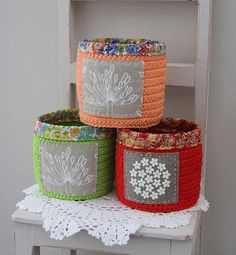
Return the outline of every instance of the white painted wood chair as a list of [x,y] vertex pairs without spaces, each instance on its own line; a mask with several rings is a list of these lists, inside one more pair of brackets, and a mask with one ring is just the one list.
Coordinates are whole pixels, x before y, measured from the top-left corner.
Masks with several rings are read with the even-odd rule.
[[[70,106],[75,107],[75,63],[76,47],[79,39],[90,37],[103,37],[108,35],[112,36],[116,35],[122,37],[140,37],[140,36],[152,38],[167,38],[167,45],[171,45],[172,39],[169,35],[171,30],[176,35],[175,18],[173,18],[175,11],[174,7],[181,3],[182,6],[190,5],[197,9],[196,50],[192,55],[196,57],[193,62],[191,57],[181,63],[168,63],[167,78],[167,85],[179,87],[190,87],[194,89],[194,114],[193,118],[200,123],[203,132],[204,148],[206,148],[206,139],[208,96],[209,59],[210,45],[211,11],[211,0],[153,0],[149,1],[141,0],[118,0],[114,1],[110,0],[103,1],[97,0],[84,0],[78,1],[62,0],[58,0],[59,5],[59,18],[58,22],[59,34],[59,81],[60,103],[61,109]],[[156,255],[190,255],[194,253],[199,255],[201,236],[201,231],[198,231],[201,224],[200,216],[200,212],[193,213],[191,224],[187,226],[174,229],[158,229],[142,228],[132,237],[127,246],[105,247],[102,242],[91,237],[84,231],[71,237],[61,241],[57,241],[49,238],[49,234],[42,229],[42,216],[18,209],[13,213],[12,218],[14,223],[15,237],[15,245],[16,255],[40,255],[40,246],[50,247],[67,248],[71,250],[71,255],[76,255],[76,249],[99,251],[103,251],[109,254],[133,254],[137,255],[141,254]],[[140,22],[138,27],[130,24],[126,12],[120,12],[120,19],[117,19],[117,10],[113,8],[114,4],[120,11],[124,6],[131,7],[131,1],[133,6],[138,4],[143,8],[147,8],[143,20],[149,19],[149,14],[154,6],[154,4],[160,4],[162,9],[164,3],[156,3],[159,2],[173,2],[167,3],[171,10],[171,14],[166,16],[165,29],[161,29],[155,24],[160,24],[159,16],[164,16],[160,14],[154,17],[157,23],[151,24],[149,32]],[[131,12],[133,19],[138,20],[141,18],[141,11],[136,14],[131,10],[127,10]],[[108,11],[110,13],[110,17],[114,17],[115,21],[109,20],[105,22]],[[203,168],[202,189],[204,193],[204,183],[205,163]],[[85,20],[94,27],[84,25]],[[123,29],[115,31],[114,29],[118,27],[117,24]],[[172,59],[179,59],[179,54],[177,56]],[[99,21],[97,25],[96,21],[96,17]],[[106,27],[101,25],[106,23]],[[79,16],[84,13],[82,18]],[[198,244],[195,243],[198,238]],[[112,28],[112,24],[116,26]],[[195,245],[198,249],[194,249]],[[185,16],[181,14],[180,17]]]
[[83,231],[69,238],[59,241],[50,238],[48,233],[42,228],[42,216],[39,214],[31,213],[25,210],[17,209],[12,216],[14,224],[15,236],[15,243],[16,255],[40,255],[40,247],[50,247],[65,248],[69,249],[71,255],[75,255],[77,249],[80,249],[90,251],[99,251],[106,252],[109,254],[120,254],[141,255],[145,254],[152,255],[189,255],[193,254],[196,240],[200,216],[200,212],[194,212],[191,221],[189,225],[175,229],[159,228],[161,229],[142,228],[133,236],[129,240],[128,245],[122,246],[107,247],[99,240],[88,235],[86,231]]

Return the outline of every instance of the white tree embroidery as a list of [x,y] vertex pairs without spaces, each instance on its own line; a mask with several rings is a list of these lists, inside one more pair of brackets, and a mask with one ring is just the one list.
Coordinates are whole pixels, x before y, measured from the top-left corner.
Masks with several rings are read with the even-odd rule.
[[170,187],[170,182],[169,178],[171,174],[169,172],[166,167],[166,164],[161,162],[156,158],[149,159],[144,157],[141,161],[136,161],[133,163],[133,167],[130,172],[131,180],[130,178],[130,183],[133,188],[134,193],[141,196],[145,199],[149,199],[154,200],[158,199],[160,196],[165,194],[168,187]]
[[93,84],[85,83],[87,90],[92,94],[84,98],[88,103],[97,106],[105,106],[106,104],[107,110],[107,114],[113,114],[114,105],[119,106],[131,104],[135,102],[138,98],[138,95],[132,94],[133,88],[127,85],[131,82],[131,77],[126,71],[122,76],[119,81],[119,75],[114,73],[114,65],[112,64],[109,69],[105,69],[103,73],[97,73],[90,70],[89,72],[89,76]]
[[[72,148],[68,147],[65,152],[61,152],[59,156],[58,154],[53,155],[47,152],[45,154],[45,160],[42,161],[42,166],[47,173],[42,178],[45,183],[50,184],[56,186],[62,187],[67,194],[72,194],[72,186],[78,186],[85,185],[93,181],[95,177],[94,175],[88,175],[89,169],[85,167],[86,163],[87,163],[87,159],[84,155],[80,155],[77,161],[73,155],[71,157],[71,149]],[[47,165],[46,160],[48,163]]]

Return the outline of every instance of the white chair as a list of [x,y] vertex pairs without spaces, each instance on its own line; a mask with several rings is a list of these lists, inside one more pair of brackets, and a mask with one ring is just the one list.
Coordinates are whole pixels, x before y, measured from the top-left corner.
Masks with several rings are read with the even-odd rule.
[[153,255],[193,255],[194,253],[198,228],[199,228],[200,212],[194,212],[190,224],[186,226],[173,229],[159,228],[161,229],[141,228],[133,237],[132,235],[127,245],[123,246],[117,246],[107,247],[99,240],[89,235],[85,230],[69,238],[58,241],[50,238],[48,233],[42,227],[43,220],[41,214],[31,213],[22,209],[18,209],[13,213],[12,218],[14,226],[15,255],[40,255],[40,247],[50,247],[65,248],[70,250],[70,255],[76,255],[76,250],[82,249],[86,251],[103,252],[107,254]]

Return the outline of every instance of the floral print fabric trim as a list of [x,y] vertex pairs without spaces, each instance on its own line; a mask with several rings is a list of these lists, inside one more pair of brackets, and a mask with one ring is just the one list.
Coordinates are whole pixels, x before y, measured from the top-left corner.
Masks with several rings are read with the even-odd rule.
[[139,149],[169,150],[195,147],[202,143],[201,138],[201,132],[200,128],[197,124],[181,119],[168,118],[164,118],[159,124],[153,127],[136,130],[134,129],[120,129],[118,133],[118,142],[123,145],[129,147]]
[[97,139],[103,139],[108,138],[114,135],[115,133],[114,129],[104,128],[98,128],[84,125],[80,121],[79,117],[79,113],[77,110],[67,109],[69,110],[64,110],[50,113],[40,116],[36,122],[34,132],[38,137],[48,138],[56,140],[71,141],[86,141],[90,139],[94,140]]
[[78,52],[87,52],[97,54],[121,55],[143,56],[162,55],[166,55],[166,46],[164,42],[156,41],[158,40],[134,39],[111,38],[97,38],[99,39],[84,40],[79,42],[78,47]]

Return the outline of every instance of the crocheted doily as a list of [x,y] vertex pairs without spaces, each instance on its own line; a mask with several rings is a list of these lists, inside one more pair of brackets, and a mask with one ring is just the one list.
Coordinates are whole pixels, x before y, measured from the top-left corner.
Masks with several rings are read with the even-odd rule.
[[172,213],[152,213],[140,211],[128,208],[119,202],[115,194],[111,193],[106,196],[100,198],[84,201],[69,201],[50,198],[40,194],[38,185],[34,185],[23,191],[27,196],[22,201],[17,204],[18,207],[35,213],[42,213],[43,221],[43,227],[45,230],[50,232],[50,237],[59,240],[70,236],[83,230],[87,230],[90,235],[100,239],[107,246],[111,246],[116,244],[120,245],[124,245],[128,242],[130,235],[134,233],[143,226],[145,227],[158,228],[162,227],[171,228],[175,228],[189,224],[191,217],[191,212],[199,210],[208,211],[209,204],[202,194],[197,204],[190,209]]

